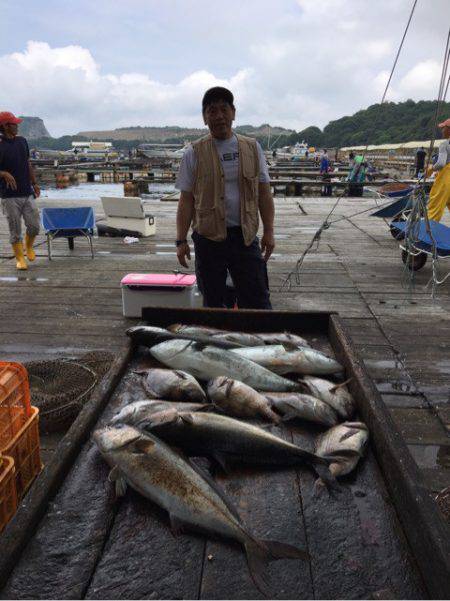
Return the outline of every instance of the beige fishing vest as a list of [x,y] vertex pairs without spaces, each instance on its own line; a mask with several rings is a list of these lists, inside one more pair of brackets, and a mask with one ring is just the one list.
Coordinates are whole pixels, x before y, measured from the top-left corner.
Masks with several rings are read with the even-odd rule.
[[[225,182],[223,170],[216,148],[210,134],[196,141],[192,145],[196,155],[197,165],[193,189],[194,203],[193,230],[211,240],[216,241],[224,241],[227,235],[225,207]],[[257,234],[259,222],[258,211],[259,169],[259,162],[256,141],[251,138],[236,134],[238,140],[239,156],[239,181],[241,225],[245,244],[250,245]]]

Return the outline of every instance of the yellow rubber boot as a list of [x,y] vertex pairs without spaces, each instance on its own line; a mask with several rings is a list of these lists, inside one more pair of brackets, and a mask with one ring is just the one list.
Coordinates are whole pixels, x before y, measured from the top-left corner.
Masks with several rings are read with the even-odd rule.
[[12,245],[14,252],[16,260],[16,268],[19,270],[25,270],[28,268],[27,264],[25,260],[23,246],[22,242],[18,242]]
[[33,244],[36,236],[32,237],[27,234],[26,233],[25,239],[26,251],[27,257],[30,262],[34,261],[36,257],[35,252],[33,248]]

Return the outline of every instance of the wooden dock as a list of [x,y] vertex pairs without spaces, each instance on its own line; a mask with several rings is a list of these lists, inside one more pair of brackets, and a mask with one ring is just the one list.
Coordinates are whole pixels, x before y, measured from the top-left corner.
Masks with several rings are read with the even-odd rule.
[[[416,274],[415,290],[410,292],[399,249],[383,221],[358,212],[377,205],[373,199],[341,198],[332,218],[342,220],[323,232],[319,246],[306,256],[298,283],[293,277],[290,288],[281,286],[337,199],[301,197],[302,213],[295,198],[276,197],[276,224],[277,246],[269,265],[272,301],[275,309],[337,311],[351,334],[353,340],[423,476],[431,498],[450,484],[449,308],[449,283],[441,287],[434,301],[425,286],[431,274],[429,264]],[[78,467],[61,492],[42,525],[43,539],[36,537],[26,557],[38,559],[44,539],[53,549],[48,566],[73,565],[72,577],[48,581],[43,596],[59,593],[62,597],[113,598],[158,594],[213,598],[251,598],[256,593],[244,571],[241,550],[190,537],[168,544],[164,517],[154,508],[148,516],[146,503],[133,494],[117,507],[103,489],[97,491],[93,477],[100,467],[89,446],[77,460]],[[1,299],[0,344],[2,361],[66,357],[98,348],[123,354],[128,342],[123,332],[137,321],[122,317],[120,279],[129,272],[177,270],[174,244],[175,204],[148,200],[145,208],[156,216],[157,236],[127,246],[120,237],[95,239],[96,259],[90,259],[87,243],[77,238],[72,252],[64,239],[54,241],[54,261],[48,261],[44,236],[38,238],[37,259],[27,272],[16,272],[8,240],[6,219],[0,218],[0,291]],[[334,575],[341,595],[354,598],[371,592],[417,599],[425,594],[410,568],[403,541],[390,539],[394,526],[373,456],[369,456],[352,485],[352,492],[368,491],[374,478],[378,483],[374,493],[365,498],[356,495],[348,506],[341,503],[328,514],[312,497],[312,476],[302,476],[303,498],[293,492],[300,476],[272,473],[262,478],[240,473],[230,481],[222,482],[246,519],[262,535],[276,538],[292,532],[292,541],[302,545],[307,539],[318,560],[281,576],[287,564],[275,563],[270,571],[276,598],[332,598],[338,588],[333,587],[334,551],[323,541],[337,523],[335,540],[344,574]],[[19,571],[6,590],[12,599],[36,594],[39,575]],[[272,506],[270,493],[254,515],[244,503],[245,496],[270,489],[279,493],[280,505]],[[156,541],[161,565],[152,562],[141,572],[141,550],[149,547],[144,534],[150,518],[152,523],[151,557]],[[77,508],[84,501],[76,496],[80,477],[90,482],[82,494],[98,498],[96,509],[84,517]],[[42,436],[44,462],[50,462],[60,436]],[[85,533],[75,541],[83,553],[72,556],[70,535],[74,527]],[[57,510],[59,501],[73,508],[65,529]],[[376,547],[390,548],[396,559],[391,565],[383,561]],[[236,580],[225,581],[220,566],[231,565]],[[111,400],[110,414],[121,400],[121,387]],[[297,522],[287,508],[303,511],[303,522]],[[97,218],[103,217],[100,200],[92,200]],[[40,206],[61,206],[61,201],[42,199]],[[129,588],[130,570],[137,570],[138,580]],[[356,547],[368,549],[360,556],[351,555]],[[83,581],[79,564],[88,565]],[[174,577],[165,583],[163,568]],[[370,581],[362,582],[361,573],[370,573]],[[385,521],[377,522],[379,511],[385,512]],[[132,539],[123,539],[123,532],[134,532]],[[361,530],[351,531],[354,523],[362,524]],[[306,427],[298,435],[308,436]]]
[[[307,215],[300,213],[295,198],[276,197],[276,224],[277,246],[269,265],[271,292],[274,309],[329,310],[338,312],[350,330],[357,345],[416,461],[422,469],[431,492],[435,493],[450,484],[450,401],[448,381],[450,370],[450,306],[448,282],[439,288],[437,298],[433,300],[425,286],[432,272],[429,263],[416,275],[415,291],[411,294],[406,283],[407,278],[398,246],[382,220],[363,215],[350,216],[375,204],[372,199],[342,198],[333,216],[346,218],[323,233],[320,246],[305,258],[299,285],[294,282],[289,290],[279,291],[282,282],[308,244],[336,199],[302,197],[301,204]],[[0,218],[0,295],[1,299],[0,344],[2,359],[16,360],[66,355],[97,348],[116,351],[126,344],[125,329],[135,321],[122,317],[120,281],[127,272],[170,271],[178,268],[173,242],[175,229],[175,204],[146,200],[146,208],[156,216],[157,232],[155,237],[128,246],[119,238],[98,238],[94,243],[96,254],[94,261],[90,259],[86,242],[77,239],[72,253],[64,240],[54,241],[55,259],[49,263],[44,238],[39,235],[36,261],[27,272],[17,273],[12,257],[5,217]],[[100,200],[92,202],[98,219],[103,216]],[[61,203],[43,198],[39,206],[55,206]]]

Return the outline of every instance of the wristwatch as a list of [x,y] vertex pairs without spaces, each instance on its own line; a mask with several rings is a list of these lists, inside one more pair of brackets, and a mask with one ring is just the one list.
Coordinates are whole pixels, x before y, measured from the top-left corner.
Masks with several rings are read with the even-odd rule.
[[187,239],[182,239],[184,240],[176,240],[176,247],[178,247],[182,245],[183,244],[187,243]]

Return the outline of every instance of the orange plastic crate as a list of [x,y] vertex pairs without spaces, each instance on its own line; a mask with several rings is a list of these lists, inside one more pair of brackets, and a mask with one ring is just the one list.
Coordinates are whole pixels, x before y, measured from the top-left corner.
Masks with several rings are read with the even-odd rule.
[[0,361],[0,450],[9,444],[23,427],[31,416],[31,412],[30,391],[27,370],[19,363]]
[[38,422],[39,416],[39,412],[38,408],[31,406],[31,416],[9,444],[5,447],[0,449],[1,453],[13,458],[16,475],[16,486],[17,496],[20,501],[33,481],[42,468],[40,456],[39,431]]
[[17,498],[15,480],[15,471],[13,458],[8,457],[0,457],[0,534],[15,513],[17,508]]

